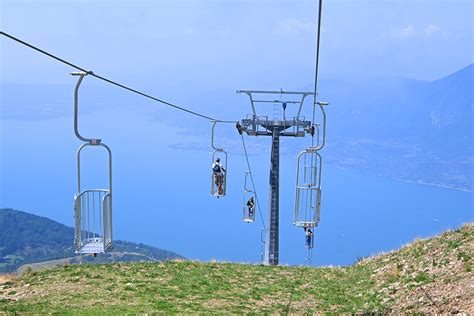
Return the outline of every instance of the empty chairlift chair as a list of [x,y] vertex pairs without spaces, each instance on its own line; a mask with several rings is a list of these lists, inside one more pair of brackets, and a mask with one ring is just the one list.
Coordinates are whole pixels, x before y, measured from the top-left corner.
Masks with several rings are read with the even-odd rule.
[[294,225],[298,227],[309,228],[315,227],[318,225],[320,218],[321,196],[321,176],[322,160],[320,154],[310,148],[300,153],[297,158],[296,199],[295,197]]
[[[82,137],[78,131],[78,93],[79,87],[86,73],[81,72],[79,73],[72,73],[73,75],[80,76],[75,89],[74,108],[74,131],[78,139],[85,142],[80,146],[77,152],[77,192],[74,197],[75,238],[75,247],[76,253],[85,254],[94,254],[106,252],[112,248],[112,154],[110,148],[106,145],[102,143],[100,139],[90,139]],[[81,153],[85,147],[100,147],[106,149],[108,156],[108,188],[96,189],[87,189],[83,190],[81,184]]]
[[[104,144],[101,143],[97,144],[83,144],[79,149],[77,153],[78,187],[77,192],[74,197],[75,236],[75,241],[76,253],[91,254],[102,253],[112,248],[112,179],[111,175],[112,163],[111,150]],[[81,189],[81,164],[80,159],[82,150],[88,146],[100,146],[106,148],[108,153],[109,175],[109,186],[105,189]]]

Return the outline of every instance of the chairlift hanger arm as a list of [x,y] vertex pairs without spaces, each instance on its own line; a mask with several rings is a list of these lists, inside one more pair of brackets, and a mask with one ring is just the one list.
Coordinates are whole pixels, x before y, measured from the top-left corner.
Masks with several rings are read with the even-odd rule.
[[212,124],[211,140],[211,145],[214,150],[219,151],[223,151],[223,148],[216,147],[214,144],[214,134],[215,134],[214,130],[217,123],[217,121],[212,121],[213,126]]
[[318,151],[322,149],[325,145],[326,137],[326,113],[324,107],[325,106],[329,105],[329,103],[327,102],[321,102],[317,101],[316,103],[319,107],[321,111],[323,120],[322,123],[322,141],[320,145],[319,142],[319,127],[318,130],[318,143],[319,145],[312,147],[308,148],[309,151]]
[[77,138],[82,141],[95,145],[99,144],[101,143],[101,139],[93,139],[84,137],[79,133],[78,126],[78,114],[79,100],[78,102],[79,96],[79,89],[81,84],[83,80],[86,75],[92,74],[92,72],[71,72],[71,75],[75,76],[79,76],[79,78],[76,84],[74,92],[74,132]]

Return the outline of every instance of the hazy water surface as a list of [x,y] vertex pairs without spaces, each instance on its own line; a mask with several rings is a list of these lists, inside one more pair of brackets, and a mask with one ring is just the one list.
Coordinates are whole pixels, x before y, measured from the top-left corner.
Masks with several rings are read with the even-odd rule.
[[[229,155],[229,176],[228,196],[218,200],[209,196],[211,152],[210,143],[208,151],[175,150],[168,147],[177,143],[203,141],[203,137],[192,137],[183,129],[174,128],[152,119],[148,112],[131,113],[125,110],[112,113],[106,121],[102,112],[82,116],[81,129],[86,136],[101,137],[112,149],[114,156],[114,238],[145,243],[177,252],[189,258],[204,260],[212,259],[245,262],[257,262],[260,258],[260,218],[253,224],[241,223],[243,173],[246,168],[244,156],[235,152]],[[474,219],[473,194],[449,189],[400,182],[324,166],[323,204],[320,228],[317,228],[313,262],[317,265],[348,264],[360,257],[399,247],[417,237],[430,236]],[[71,117],[36,121],[1,120],[1,159],[0,206],[13,208],[52,218],[69,226],[73,225],[73,197],[76,187],[75,152],[80,143],[73,136]],[[281,157],[281,204],[280,263],[302,264],[306,253],[302,231],[292,226],[295,174],[295,154]],[[269,160],[268,154],[255,154],[250,157],[265,219],[267,215]],[[84,157],[84,188],[104,186],[105,181],[105,156],[91,152]],[[269,139],[246,139],[250,142],[260,142],[270,146]]]

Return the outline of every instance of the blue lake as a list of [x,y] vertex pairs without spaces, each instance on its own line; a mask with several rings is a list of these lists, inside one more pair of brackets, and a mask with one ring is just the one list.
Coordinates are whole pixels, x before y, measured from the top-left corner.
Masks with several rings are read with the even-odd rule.
[[[211,148],[207,151],[176,150],[169,147],[177,143],[211,141],[204,135],[188,136],[188,128],[174,128],[152,119],[149,112],[139,110],[131,114],[126,109],[109,114],[107,122],[100,111],[84,115],[81,127],[85,136],[99,136],[111,147],[114,154],[114,238],[144,243],[174,251],[190,259],[244,262],[259,262],[261,219],[252,224],[241,223],[243,178],[246,167],[244,155],[230,151],[228,170],[228,197],[217,199],[210,197],[210,179]],[[324,166],[323,199],[320,227],[316,230],[313,263],[317,265],[343,265],[353,263],[357,258],[400,247],[418,237],[427,237],[474,220],[474,194],[443,188],[402,182]],[[1,120],[0,207],[9,207],[48,217],[70,226],[73,225],[73,196],[75,192],[75,152],[80,143],[73,136],[71,117],[32,121]],[[295,190],[295,153],[281,157],[280,260],[281,264],[303,264],[306,254],[303,231],[292,226],[293,207]],[[267,221],[269,157],[266,153],[255,153],[250,156],[263,213]],[[90,154],[85,161],[85,187],[101,187],[105,182],[105,156]],[[247,138],[249,143],[253,142],[270,144],[269,139],[251,139]],[[234,140],[239,141],[239,136],[235,132]]]

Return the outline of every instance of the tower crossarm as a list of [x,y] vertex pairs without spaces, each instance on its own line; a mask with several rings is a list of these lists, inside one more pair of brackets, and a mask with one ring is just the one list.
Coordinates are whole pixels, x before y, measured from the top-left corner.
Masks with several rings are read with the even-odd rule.
[[[245,131],[248,135],[255,136],[270,136],[274,133],[275,129],[279,131],[279,136],[300,137],[304,137],[306,133],[311,133],[312,129],[312,125],[311,121],[307,121],[301,114],[302,107],[306,97],[315,94],[312,92],[290,91],[286,91],[282,90],[236,90],[240,94],[246,94],[250,100],[253,113],[241,121],[241,131]],[[285,110],[287,105],[292,104],[297,106],[296,116],[290,117],[283,116],[283,119],[269,119],[268,116],[258,116],[256,108],[256,104],[281,104]],[[283,100],[282,95],[293,98],[289,100]],[[274,97],[280,95],[280,100]]]

